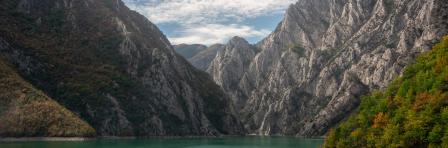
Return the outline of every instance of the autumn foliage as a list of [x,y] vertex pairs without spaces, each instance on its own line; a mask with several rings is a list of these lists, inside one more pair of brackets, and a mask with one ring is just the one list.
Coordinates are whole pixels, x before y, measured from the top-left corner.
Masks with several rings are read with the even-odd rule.
[[33,137],[37,136],[64,137],[78,137],[95,136],[95,131],[92,127],[70,111],[57,103],[42,92],[38,90],[30,84],[25,81],[0,57],[0,137]]
[[355,114],[332,130],[328,133],[324,147],[352,147],[356,148],[363,147],[443,147],[448,147],[448,36],[443,38],[442,42],[434,46],[432,50],[418,57],[415,63],[405,68],[403,75],[390,84],[388,88],[380,91],[373,92],[369,95],[362,98],[361,104]]

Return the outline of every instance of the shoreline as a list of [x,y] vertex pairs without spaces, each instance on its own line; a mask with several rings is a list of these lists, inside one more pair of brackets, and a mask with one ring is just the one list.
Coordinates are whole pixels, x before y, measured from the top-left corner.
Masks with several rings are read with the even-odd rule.
[[160,139],[166,139],[187,138],[213,138],[234,137],[292,137],[296,138],[317,139],[324,139],[324,137],[305,137],[285,136],[281,136],[275,135],[271,136],[261,135],[248,135],[238,136],[226,135],[224,136],[159,136],[137,137],[117,137],[113,136],[91,137],[0,137],[0,143],[5,142],[36,142],[40,141],[59,142],[77,142],[81,141],[100,140],[102,139],[107,140],[121,140],[142,139],[153,139],[151,138]]
[[93,138],[89,137],[6,137],[4,138],[0,138],[0,142],[25,142],[42,141],[56,141],[54,142],[61,141],[84,141],[98,139],[94,137]]

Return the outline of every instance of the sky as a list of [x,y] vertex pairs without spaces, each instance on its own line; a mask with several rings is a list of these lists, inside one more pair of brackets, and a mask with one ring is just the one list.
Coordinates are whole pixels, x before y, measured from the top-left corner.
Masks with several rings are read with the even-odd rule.
[[156,24],[174,45],[183,43],[190,44],[200,44],[209,45],[217,43],[226,43],[232,36],[239,36],[245,38],[251,43],[256,43],[271,33],[282,19],[285,11],[289,5],[297,0],[123,0],[128,7],[144,15],[152,22]]

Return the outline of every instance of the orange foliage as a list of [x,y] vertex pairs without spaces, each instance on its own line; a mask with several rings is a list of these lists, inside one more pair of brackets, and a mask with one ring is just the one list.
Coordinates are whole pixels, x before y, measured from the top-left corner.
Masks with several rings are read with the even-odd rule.
[[412,108],[414,111],[418,111],[422,109],[428,104],[433,108],[437,109],[438,108],[441,106],[448,104],[448,96],[442,92],[441,91],[437,91],[431,94],[427,93],[422,93],[418,94]]
[[379,113],[377,113],[374,119],[373,123],[372,128],[380,128],[385,127],[388,122],[388,117],[385,113],[381,112]]
[[423,93],[417,94],[414,104],[412,108],[415,111],[417,111],[423,108],[424,106],[425,105],[430,101],[432,97],[431,94],[425,92]]
[[430,104],[433,108],[438,109],[442,107],[442,106],[446,106],[448,103],[448,96],[447,94],[442,92],[443,91],[436,91],[432,96],[430,102]]

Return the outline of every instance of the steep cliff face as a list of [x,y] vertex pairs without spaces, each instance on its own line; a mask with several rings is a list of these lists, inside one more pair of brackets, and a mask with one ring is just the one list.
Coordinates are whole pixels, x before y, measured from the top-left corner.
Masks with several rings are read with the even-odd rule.
[[188,60],[192,65],[201,70],[206,71],[210,65],[211,63],[217,55],[217,53],[218,53],[225,49],[225,45],[221,44],[214,44],[190,58]]
[[[332,126],[345,117],[359,104],[359,97],[373,89],[382,88],[401,73],[402,68],[413,60],[416,55],[426,50],[446,33],[448,28],[447,3],[442,0],[347,0],[300,0],[295,4],[290,6],[283,20],[275,31],[257,45],[260,50],[253,58],[251,54],[244,59],[236,58],[216,58],[210,68],[215,81],[225,89],[236,100],[242,98],[246,103],[234,102],[240,106],[245,106],[240,110],[246,127],[251,133],[266,135],[279,134],[307,136],[323,135]],[[226,61],[252,61],[235,67],[248,67],[243,70],[226,68],[235,65]],[[219,73],[230,73],[227,76]],[[240,95],[233,95],[236,91]]]
[[43,91],[60,104],[76,114],[96,129],[98,135],[119,136],[205,135],[228,134],[238,134],[242,132],[240,123],[235,116],[231,102],[213,81],[204,73],[190,66],[184,59],[177,55],[167,39],[155,26],[144,17],[129,9],[119,0],[15,0],[0,2],[0,35],[1,44],[0,53],[6,57],[7,61],[14,64],[16,68],[25,79]]
[[222,87],[225,92],[232,98],[235,103],[235,105],[238,109],[242,108],[245,103],[247,95],[240,91],[246,88],[245,83],[240,83],[245,81],[243,80],[248,78],[243,75],[249,67],[251,60],[255,55],[257,50],[254,46],[250,45],[247,41],[242,38],[238,37],[233,37],[224,48],[225,49],[217,53],[215,59],[211,63],[209,68],[208,68],[207,72],[211,74],[215,82]]

